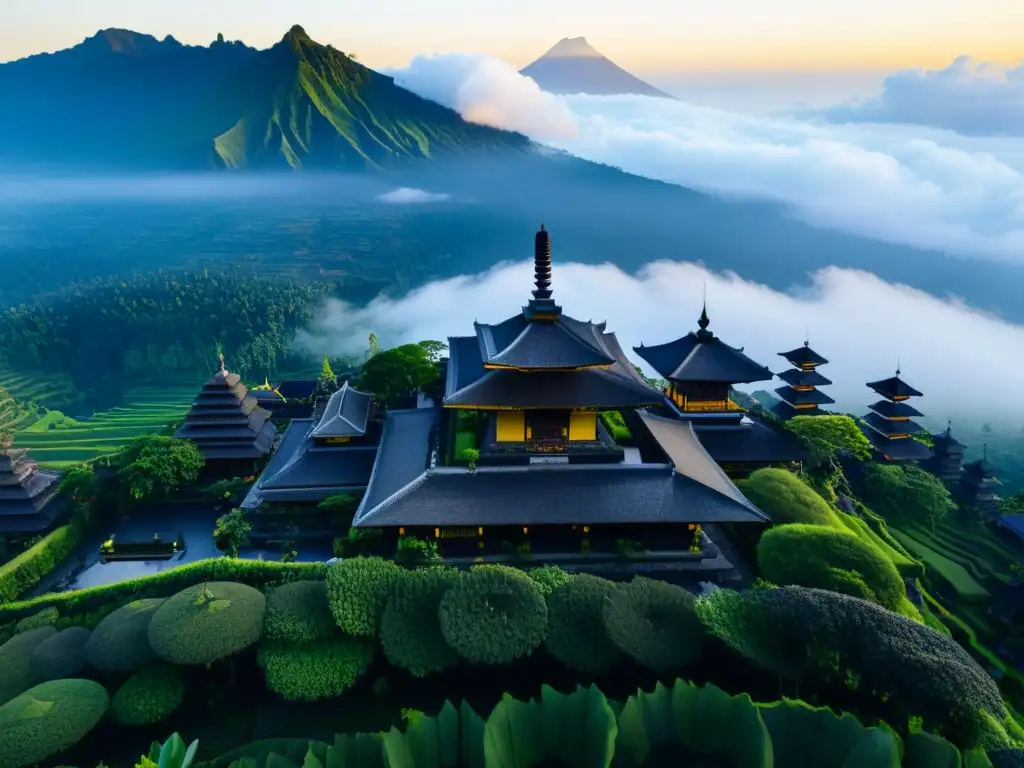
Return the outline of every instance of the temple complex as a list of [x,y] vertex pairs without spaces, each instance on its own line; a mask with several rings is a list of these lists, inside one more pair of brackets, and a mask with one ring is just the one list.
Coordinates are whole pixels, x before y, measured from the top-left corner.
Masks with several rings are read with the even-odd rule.
[[963,460],[966,447],[952,436],[951,429],[951,422],[948,422],[946,431],[932,435],[933,445],[933,457],[927,461],[926,468],[944,482],[947,486],[952,488],[960,480],[963,467]]
[[[763,523],[768,520],[744,497],[702,446],[690,422],[662,416],[646,409],[669,406],[666,395],[648,385],[625,356],[616,336],[602,323],[584,322],[566,315],[553,299],[550,236],[542,225],[535,238],[535,290],[521,312],[495,325],[474,323],[474,336],[449,338],[449,357],[442,367],[445,385],[442,406],[391,411],[387,415],[373,473],[352,525],[439,540],[443,554],[475,556],[525,548],[538,552],[614,552],[623,541],[636,543],[641,549],[687,553],[703,523]],[[638,447],[626,450],[615,442],[599,415],[603,410],[633,415]]]
[[270,420],[270,412],[260,406],[255,398],[250,396],[239,376],[226,370],[223,355],[219,356],[219,371],[208,380],[193,402],[184,422],[175,434],[175,438],[193,441],[208,463],[248,465],[250,469],[253,461],[270,453],[278,429]]
[[983,450],[982,459],[964,465],[960,480],[960,487],[954,491],[954,497],[958,504],[972,509],[986,519],[998,520],[999,516],[999,497],[996,491],[1000,483],[996,475],[997,469],[987,460],[987,444]]
[[633,350],[667,382],[668,413],[674,417],[688,421],[708,453],[732,475],[742,475],[766,465],[801,461],[807,457],[795,436],[771,427],[751,415],[730,397],[733,385],[772,380],[774,375],[768,368],[752,360],[741,349],[728,345],[709,330],[710,322],[705,305],[698,321],[698,330],[671,342],[655,346],[638,346]]
[[13,442],[10,435],[0,437],[0,535],[19,534],[36,534],[44,532],[52,526],[61,506],[55,499],[60,483],[60,473],[40,469],[35,461],[29,459],[27,449],[12,448]]
[[[259,510],[264,529],[274,521],[268,519],[283,512],[294,512],[296,507],[311,507],[331,496],[342,494],[360,495],[367,487],[380,444],[381,422],[374,418],[373,396],[355,389],[345,382],[329,399],[316,418],[293,419],[286,430],[273,457],[240,506],[247,510]],[[312,514],[304,513],[305,528],[315,528]]]
[[900,377],[901,373],[898,367],[895,376],[883,380],[867,383],[868,387],[880,395],[882,399],[870,405],[870,412],[862,418],[863,425],[862,430],[874,446],[876,453],[887,461],[906,462],[924,461],[932,458],[933,452],[928,446],[912,437],[924,431],[912,418],[924,415],[906,402],[910,397],[919,397],[923,394],[907,384]]
[[835,403],[834,399],[820,391],[817,387],[831,385],[833,383],[817,371],[817,367],[827,364],[827,360],[809,347],[809,341],[805,341],[802,346],[788,352],[778,353],[790,363],[792,367],[777,375],[787,385],[774,390],[781,401],[771,410],[777,417],[786,420],[799,415],[819,415],[823,413],[820,406]]

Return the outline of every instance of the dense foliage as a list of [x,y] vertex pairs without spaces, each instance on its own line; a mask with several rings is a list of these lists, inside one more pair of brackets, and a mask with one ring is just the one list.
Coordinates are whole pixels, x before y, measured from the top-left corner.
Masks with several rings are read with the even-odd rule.
[[205,665],[232,655],[256,643],[261,638],[267,599],[260,591],[242,584],[231,582],[208,582],[183,590],[166,601],[154,614],[148,628],[149,645],[162,660],[181,665]]
[[906,595],[905,587],[899,573],[891,560],[853,534],[819,525],[790,524],[775,527],[763,535],[757,548],[758,564],[764,577],[769,581],[781,585],[796,585],[826,589],[873,601],[898,612]]
[[818,416],[798,416],[785,422],[786,427],[799,437],[809,452],[812,466],[828,465],[846,457],[864,461],[870,458],[872,450],[871,444],[855,421],[851,417],[840,415],[820,415]]
[[621,651],[651,669],[674,669],[692,664],[700,656],[705,632],[695,613],[693,596],[685,590],[665,582],[636,576],[632,581],[610,592],[604,608],[605,625],[610,638]]
[[56,635],[57,631],[51,625],[21,632],[10,639],[0,647],[0,702],[6,702],[27,690],[33,683],[31,660],[33,653],[44,641]]
[[31,661],[32,678],[34,682],[43,682],[73,676],[86,666],[85,646],[91,635],[90,629],[82,627],[69,627],[46,639],[36,647],[32,654]]
[[184,697],[185,687],[179,668],[167,664],[156,664],[135,672],[117,691],[113,697],[110,708],[110,716],[117,724],[125,726],[140,726],[160,722],[170,715],[181,703]]
[[935,526],[942,522],[955,508],[948,489],[936,476],[917,467],[887,464],[873,464],[865,466],[862,493],[865,503],[892,522],[906,522]]
[[446,642],[467,660],[475,663],[496,664],[506,663],[531,653],[543,642],[546,633],[548,612],[543,593],[535,581],[518,569],[497,565],[477,565],[461,577],[442,599],[439,611],[442,629]]
[[445,640],[439,614],[440,605],[444,595],[458,582],[459,574],[455,569],[443,567],[431,567],[412,571],[401,578],[388,598],[380,623],[380,638],[385,656],[391,664],[407,670],[417,677],[423,677],[440,672],[458,662],[460,656]]
[[367,360],[363,367],[359,382],[360,389],[372,393],[384,404],[390,406],[399,404],[417,390],[428,390],[438,379],[438,369],[436,363],[432,360],[430,350],[422,344],[407,344],[378,353]]
[[110,613],[95,627],[84,647],[85,656],[89,663],[97,669],[114,672],[131,672],[142,668],[156,660],[156,656],[149,644],[148,635],[149,627],[155,613],[166,602],[164,597],[135,600]]
[[32,688],[0,707],[0,754],[4,760],[4,768],[23,768],[34,765],[73,745],[90,732],[105,714],[109,704],[109,697],[103,686],[91,680],[67,679],[46,682]]
[[0,566],[0,603],[16,600],[21,595],[36,584],[66,558],[82,540],[84,528],[79,522],[73,522],[55,529],[26,550]]
[[280,640],[298,644],[320,639],[337,629],[328,602],[326,583],[322,581],[301,581],[286,584],[269,590],[267,594],[267,607],[264,623],[264,636],[271,640]]
[[330,608],[338,627],[348,635],[371,637],[377,635],[381,616],[389,593],[402,574],[402,569],[393,562],[377,558],[358,557],[344,560],[328,568],[326,579]]
[[581,670],[593,676],[610,669],[621,657],[621,650],[609,636],[605,623],[605,606],[617,588],[614,582],[587,574],[580,574],[553,589],[548,598],[549,624],[545,643],[548,650],[568,667]]
[[145,435],[135,439],[121,450],[116,459],[123,488],[130,497],[138,501],[155,497],[165,497],[182,487],[194,484],[205,463],[202,455],[194,443],[165,436]]
[[219,517],[216,522],[213,534],[216,547],[231,557],[238,557],[239,549],[250,544],[249,535],[252,530],[252,525],[247,519],[243,510],[235,509]]
[[351,687],[370,665],[375,653],[374,645],[367,640],[336,634],[323,639],[299,645],[277,641],[266,641],[259,646],[258,663],[264,670],[267,687],[289,700],[315,700],[338,696]]
[[574,575],[557,566],[552,565],[533,568],[527,571],[527,575],[537,583],[546,596],[551,594],[554,589],[560,586],[567,584],[573,580]]
[[819,494],[792,472],[778,468],[764,468],[756,471],[737,484],[747,497],[776,523],[802,523],[843,527],[832,507]]
[[128,381],[157,374],[164,376],[177,371],[193,374],[215,370],[217,349],[222,347],[234,372],[257,375],[272,374],[285,362],[295,331],[312,321],[321,302],[334,289],[330,283],[309,284],[277,277],[263,278],[242,270],[189,270],[178,272],[160,271],[123,278],[109,278],[84,286],[69,286],[40,304],[17,307],[0,315],[0,366],[71,375],[80,391],[103,398],[119,397]]
[[17,624],[15,629],[19,632],[24,632],[34,629],[51,626],[55,624],[59,617],[59,611],[51,606],[22,619]]

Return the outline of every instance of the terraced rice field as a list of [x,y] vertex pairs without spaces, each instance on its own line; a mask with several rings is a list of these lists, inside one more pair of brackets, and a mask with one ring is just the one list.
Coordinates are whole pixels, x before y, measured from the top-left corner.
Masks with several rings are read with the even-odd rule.
[[[82,402],[82,398],[70,377],[59,375],[40,376],[29,373],[0,369],[0,387],[26,409],[31,409],[32,404],[46,409],[63,410]],[[0,395],[1,401],[4,395]]]
[[980,569],[973,567],[969,570],[963,563],[967,561],[963,556],[952,558],[948,549],[935,536],[929,536],[917,529],[913,533],[892,529],[893,536],[913,554],[924,562],[927,568],[949,584],[963,601],[970,603],[987,602],[992,596],[982,584],[985,576]]
[[26,425],[17,433],[15,441],[18,446],[30,449],[33,457],[47,468],[62,469],[101,456],[113,453],[139,435],[164,432],[183,418],[198,389],[196,382],[176,385],[154,385],[136,388],[126,393],[124,406],[97,413],[86,419],[66,419],[52,411],[43,415],[34,425]]

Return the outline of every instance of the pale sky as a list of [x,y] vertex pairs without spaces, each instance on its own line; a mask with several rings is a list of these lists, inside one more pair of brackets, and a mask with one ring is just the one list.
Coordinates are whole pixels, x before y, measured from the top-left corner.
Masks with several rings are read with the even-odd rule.
[[261,48],[275,43],[292,24],[301,24],[314,39],[357,54],[369,67],[404,66],[415,54],[451,51],[486,52],[522,67],[563,37],[582,36],[617,63],[639,73],[768,69],[887,69],[907,67],[943,67],[958,55],[1011,64],[1024,58],[1024,0],[716,0],[709,2],[665,0],[430,0],[182,0],[0,0],[0,62],[71,46],[102,28],[121,27],[162,37],[169,33],[184,43],[207,44],[219,33]]

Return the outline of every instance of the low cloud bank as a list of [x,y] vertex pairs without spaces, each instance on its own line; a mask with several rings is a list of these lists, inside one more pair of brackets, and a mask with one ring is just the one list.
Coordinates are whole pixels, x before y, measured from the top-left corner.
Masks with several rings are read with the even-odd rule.
[[969,57],[960,57],[945,69],[931,70],[920,69],[897,72],[886,77],[881,95],[858,103],[846,104],[823,110],[817,114],[837,122],[871,122],[919,124],[949,129],[967,135],[992,136],[1024,136],[1024,64],[1012,68],[996,64],[979,62]]
[[[781,293],[731,274],[718,274],[691,263],[655,262],[633,277],[610,265],[558,264],[553,275],[554,294],[566,313],[579,319],[607,320],[634,362],[642,362],[631,350],[632,346],[662,344],[696,328],[704,283],[712,331],[777,373],[789,366],[777,353],[800,346],[808,335],[813,348],[831,361],[821,372],[835,383],[826,389],[838,402],[837,408],[861,414],[875,398],[864,382],[891,377],[899,363],[905,379],[925,394],[918,405],[933,428],[947,419],[985,421],[1007,426],[1024,424],[1024,403],[1012,396],[977,397],[980,378],[996,383],[998,392],[1013,393],[1024,376],[1024,362],[1011,351],[1024,348],[1024,328],[976,311],[958,301],[944,301],[908,287],[889,284],[870,274],[830,267],[815,274],[810,288],[793,294]],[[493,324],[518,311],[528,298],[532,282],[532,263],[503,264],[485,273],[431,283],[399,299],[380,297],[362,309],[332,300],[318,321],[297,336],[297,346],[316,358],[329,351],[332,355],[363,354],[372,331],[384,346],[473,333],[473,320]],[[783,386],[778,379],[745,387],[750,391]]]
[[380,201],[393,204],[416,204],[443,201],[451,197],[446,193],[432,193],[421,189],[402,187],[389,192],[378,195],[377,199]]
[[506,64],[478,55],[450,54],[415,58],[408,68],[390,72],[401,86],[453,108],[472,121],[517,131],[586,159],[610,164],[632,173],[717,194],[770,199],[787,204],[796,215],[813,224],[898,243],[961,255],[1024,263],[1024,137],[972,137],[920,126],[855,123],[840,125],[791,117],[762,117],[733,113],[679,101],[637,96],[554,96]]

